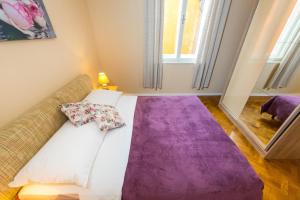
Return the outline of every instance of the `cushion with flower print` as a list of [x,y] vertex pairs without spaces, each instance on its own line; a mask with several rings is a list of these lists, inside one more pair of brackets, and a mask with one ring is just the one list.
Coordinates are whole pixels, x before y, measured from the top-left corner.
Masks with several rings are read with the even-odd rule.
[[79,126],[86,124],[92,121],[93,121],[95,113],[94,107],[90,103],[86,101],[82,101],[84,102],[70,103],[68,103],[61,105],[61,110],[68,118],[71,122],[73,124],[78,127]]
[[94,120],[97,124],[100,130],[100,131],[105,132],[109,131],[109,130],[121,127],[125,125],[125,123],[117,110],[114,106],[108,105],[93,104],[93,110],[95,110],[95,113]]

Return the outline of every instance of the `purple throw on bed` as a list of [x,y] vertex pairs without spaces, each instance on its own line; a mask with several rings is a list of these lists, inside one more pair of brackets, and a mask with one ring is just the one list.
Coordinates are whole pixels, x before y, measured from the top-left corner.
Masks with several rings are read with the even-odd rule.
[[266,112],[267,113],[271,114],[273,118],[276,117],[281,121],[285,121],[299,104],[300,104],[300,96],[276,96],[274,97],[273,97],[268,101],[264,104],[262,105],[261,110],[262,113]]
[[210,113],[197,97],[139,97],[137,102],[134,120],[134,126],[130,153],[122,191],[122,200],[129,200],[242,200],[258,200],[262,199],[263,184],[245,158],[240,152],[237,147],[226,134]]

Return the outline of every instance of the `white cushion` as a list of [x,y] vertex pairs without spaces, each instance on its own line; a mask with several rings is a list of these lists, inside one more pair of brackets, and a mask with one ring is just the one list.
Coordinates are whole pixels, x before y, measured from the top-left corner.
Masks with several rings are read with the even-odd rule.
[[70,121],[67,121],[44,146],[40,150],[19,172],[14,179],[9,185],[11,187],[20,187],[32,183],[37,183],[52,184],[57,183],[62,184],[76,184],[85,187],[87,184],[90,172],[96,157],[98,151],[101,146],[104,139],[104,134],[99,131],[99,129],[95,123],[91,123],[78,127],[73,126]]
[[116,106],[117,103],[119,99],[122,95],[123,93],[118,91],[102,90],[95,90],[93,91],[84,99],[91,103],[96,104],[102,104],[107,105]]

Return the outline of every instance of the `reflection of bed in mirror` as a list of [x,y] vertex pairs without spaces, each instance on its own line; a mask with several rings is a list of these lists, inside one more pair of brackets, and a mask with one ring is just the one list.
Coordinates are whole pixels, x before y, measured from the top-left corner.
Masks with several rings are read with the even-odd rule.
[[260,139],[263,144],[268,144],[268,143],[283,123],[290,115],[300,103],[300,96],[282,95],[277,95],[275,96],[251,96],[248,100],[240,117],[240,118],[256,136]]
[[276,72],[280,65],[268,60],[267,60],[263,67],[247,102],[239,118],[265,146],[271,141],[273,137],[287,119],[300,103],[300,88],[299,84],[300,70],[300,64],[292,68],[294,69],[288,72],[288,76],[282,76],[278,84],[271,84],[273,79],[279,80],[279,76],[276,76]]
[[271,98],[273,97],[265,96],[251,96],[248,100],[245,106],[243,111],[240,116],[240,118],[247,126],[260,140],[263,144],[267,144],[280,127],[282,123],[278,120],[273,120],[271,116],[269,114],[265,113],[261,113],[261,106]]
[[267,113],[271,115],[272,115],[272,119],[276,119],[275,118],[282,122],[283,122],[287,119],[300,103],[300,96],[299,96],[280,95],[272,98],[268,101],[262,105],[261,109],[261,113]]

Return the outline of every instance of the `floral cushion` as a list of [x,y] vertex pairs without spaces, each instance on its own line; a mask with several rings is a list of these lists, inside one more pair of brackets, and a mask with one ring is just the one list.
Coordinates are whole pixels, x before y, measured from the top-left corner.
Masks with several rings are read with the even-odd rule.
[[89,102],[79,102],[77,103],[68,103],[61,105],[61,110],[69,119],[75,126],[80,126],[86,124],[90,122],[94,119],[93,117],[95,112],[93,109],[93,108]]
[[112,129],[124,126],[125,124],[118,112],[116,108],[114,106],[108,105],[93,104],[86,101],[82,102],[74,103],[69,103],[61,105],[61,110],[69,119],[75,126],[79,126],[83,125],[92,121],[95,121],[102,132],[106,132]]
[[94,110],[96,111],[94,119],[98,126],[101,132],[106,132],[112,129],[121,127],[125,125],[124,121],[123,120],[119,114],[117,110],[114,106],[109,105],[105,105],[93,104]]

